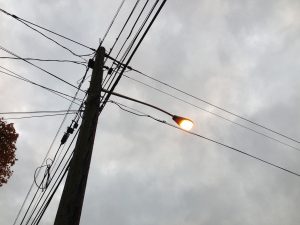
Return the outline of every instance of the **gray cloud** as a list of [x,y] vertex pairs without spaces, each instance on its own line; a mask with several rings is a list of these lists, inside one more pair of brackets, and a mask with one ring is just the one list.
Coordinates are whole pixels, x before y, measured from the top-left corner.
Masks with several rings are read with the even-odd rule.
[[[204,140],[188,135],[147,118],[137,117],[119,110],[117,106],[108,105],[99,119],[99,124],[82,216],[82,224],[189,224],[281,224],[297,225],[300,219],[297,211],[300,202],[299,179],[291,175]],[[299,59],[299,2],[294,0],[276,1],[169,1],[135,56],[131,65],[157,78],[262,124],[296,138],[300,136],[299,121]],[[300,171],[299,163],[300,157],[299,152],[269,140],[166,96],[124,78],[120,83],[118,92],[141,99],[175,113],[192,117],[196,124],[194,131],[233,146],[294,171]],[[120,1],[92,1],[88,4],[82,1],[0,1],[5,9],[96,48]],[[15,172],[8,184],[2,187],[0,192],[1,204],[0,224],[11,224],[31,184],[35,168],[39,166],[54,136],[62,118],[50,118],[13,121],[20,135],[17,154],[19,159],[14,167]],[[19,23],[1,14],[1,44],[22,56],[77,59]],[[0,111],[66,109],[69,103],[33,86],[2,76],[1,80]],[[0,63],[29,78],[70,94],[74,94],[74,90],[21,62],[4,60]],[[37,63],[74,84],[85,72],[80,66],[49,63]],[[167,91],[192,103],[268,134],[273,135],[205,104],[151,82],[156,87]],[[111,46],[133,2],[128,1],[104,43],[107,50]],[[61,189],[43,218],[43,224],[53,224]],[[119,101],[165,120],[172,121],[158,112],[124,100]],[[86,49],[59,39],[63,43],[79,53],[87,53]],[[146,82],[150,81],[132,72],[132,76]],[[279,139],[299,147],[299,145],[275,135]],[[60,135],[68,125],[67,121]]]

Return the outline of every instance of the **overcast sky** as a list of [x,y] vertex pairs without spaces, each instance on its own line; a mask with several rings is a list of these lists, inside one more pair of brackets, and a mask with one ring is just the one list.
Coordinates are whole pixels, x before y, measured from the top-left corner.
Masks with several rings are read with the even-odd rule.
[[[267,225],[298,225],[300,220],[300,178],[228,149],[147,118],[138,117],[120,110],[117,106],[108,104],[100,117],[81,220],[81,224],[134,225],[217,225]],[[296,0],[193,0],[187,1],[169,0],[166,4],[132,61],[131,66],[185,91],[275,130],[300,141],[300,75],[300,1]],[[195,123],[194,132],[237,148],[300,174],[300,152],[296,150],[262,136],[135,82],[123,77],[117,88],[118,92],[150,103],[175,114],[191,118]],[[117,9],[121,0],[84,1],[64,0],[43,1],[33,0],[22,1],[12,0],[0,0],[1,8],[93,47],[97,47]],[[34,171],[41,163],[64,117],[50,117],[18,120],[8,120],[14,123],[19,136],[17,143],[17,162],[13,168],[14,173],[7,184],[0,188],[0,224],[12,224],[33,181]],[[24,57],[67,59],[79,60],[68,52],[1,12],[0,17],[0,45]],[[44,90],[0,73],[0,112],[68,109],[69,102]],[[0,64],[30,79],[69,94],[74,95],[74,89],[23,62],[1,59]],[[133,72],[128,72],[130,76],[183,99],[193,104],[263,133],[300,149],[299,144],[269,132],[147,79]],[[74,84],[82,77],[85,68],[79,65],[50,62],[44,63],[35,63]],[[127,0],[103,44],[108,51],[135,1]],[[41,225],[53,224],[62,188],[60,188],[43,218]],[[155,110],[125,100],[113,99],[172,123],[171,118]],[[52,36],[76,52],[81,54],[90,53],[87,49]],[[59,144],[59,140],[71,120],[69,116],[49,156],[53,157]],[[9,56],[1,51],[0,56]]]

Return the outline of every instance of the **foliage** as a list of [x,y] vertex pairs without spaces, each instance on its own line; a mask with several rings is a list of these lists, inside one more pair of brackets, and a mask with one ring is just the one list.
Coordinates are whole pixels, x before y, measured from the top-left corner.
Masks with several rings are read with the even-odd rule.
[[5,182],[6,184],[8,180],[11,176],[13,172],[11,168],[15,163],[16,159],[17,160],[15,156],[16,146],[15,146],[18,135],[15,130],[13,124],[14,123],[9,123],[9,124],[1,118],[0,119],[0,186],[2,186]]

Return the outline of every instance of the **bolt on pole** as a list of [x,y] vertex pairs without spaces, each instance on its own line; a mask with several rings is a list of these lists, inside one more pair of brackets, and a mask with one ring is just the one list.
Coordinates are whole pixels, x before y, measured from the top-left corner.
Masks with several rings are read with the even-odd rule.
[[99,109],[101,93],[100,93],[103,76],[103,72],[105,49],[100,46],[97,50],[89,89],[84,112],[82,122],[75,147],[73,157],[71,161],[63,192],[60,201],[54,224],[55,225],[78,225],[80,222],[81,213],[89,170],[92,153],[96,131],[99,113]]

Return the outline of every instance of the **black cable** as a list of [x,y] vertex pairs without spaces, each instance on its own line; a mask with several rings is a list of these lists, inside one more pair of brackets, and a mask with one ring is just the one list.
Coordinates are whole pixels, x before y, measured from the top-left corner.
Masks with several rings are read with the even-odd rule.
[[[53,172],[53,176],[50,179],[49,183],[51,183],[52,180],[55,176],[59,168],[67,154],[74,141],[78,134],[79,130],[80,129],[78,129],[71,142],[69,145],[67,150],[61,160],[54,173]],[[46,191],[44,191],[42,195],[40,197],[37,203],[31,213],[28,219],[26,224],[28,224],[28,223],[33,215],[40,202],[44,195],[45,195]],[[27,212],[24,216],[22,221],[20,225],[23,223],[25,216],[26,218]],[[31,205],[30,205],[28,209],[26,210],[28,211]],[[62,145],[62,144],[58,147],[60,148]]]
[[[30,224],[35,224],[36,219],[42,216],[39,215],[47,200],[49,196],[56,184],[63,171],[67,168],[65,167],[68,166],[70,161],[71,161],[74,150],[73,150],[63,167],[63,168],[60,173],[57,177],[55,181],[47,195],[41,205],[41,206],[33,219],[32,223]],[[67,154],[70,148],[78,134],[80,129],[78,129],[71,142],[68,148],[56,169],[53,176],[52,177],[50,183],[54,178],[54,177]],[[29,217],[26,224],[28,224],[37,208],[37,206],[33,211],[33,212]],[[43,197],[46,192],[44,192],[38,202],[38,206],[41,201]],[[60,183],[60,182],[59,183],[56,187],[54,192],[53,192],[54,194],[58,187]],[[43,211],[42,211],[43,213],[45,212]]]
[[257,160],[261,162],[269,165],[284,171],[297,176],[300,177],[300,174],[287,169],[270,162],[267,161],[263,159],[250,154],[238,149],[228,145],[204,136],[190,131],[185,131],[187,130],[181,129],[181,128],[169,123],[165,122],[167,125],[183,131],[185,132],[201,138],[217,144],[229,149],[233,150],[237,152],[245,155],[252,158]]
[[[49,91],[63,95],[68,97],[73,98],[73,96],[71,96],[62,92],[58,91],[42,85],[35,82],[33,82],[33,81],[10,70],[0,65],[0,69],[1,68],[9,72],[9,73],[2,71],[0,71],[0,73],[10,76],[15,78],[32,84],[40,87]],[[76,100],[81,100],[83,99],[76,98]]]
[[[50,148],[49,148],[47,153],[44,159],[42,164],[44,163],[46,158],[47,158],[50,151],[55,141],[60,130],[61,129],[64,122],[66,118],[66,116],[65,116],[56,134],[52,143],[51,144]],[[29,192],[28,192],[26,197],[18,214],[15,220],[14,224],[15,224],[25,203],[28,197],[29,193],[30,193],[34,183],[33,183],[30,188]],[[72,120],[71,126],[76,119],[76,118],[80,112],[81,108],[83,107],[83,103],[82,103],[78,111],[74,120]],[[79,84],[78,89],[73,98],[73,100],[75,99],[83,82],[83,81]],[[86,70],[86,71],[83,77],[83,79],[85,78],[89,69],[88,66]],[[53,177],[54,177],[61,163],[60,163],[57,168],[53,175]],[[70,145],[67,151],[63,157],[62,160],[63,160],[69,149],[71,145]],[[78,130],[77,132],[73,139],[71,143],[72,144],[75,138],[75,137],[78,133]],[[29,209],[27,209],[26,213],[24,216],[22,222],[26,216],[27,213]],[[70,110],[73,102],[72,102],[69,107],[68,111]],[[59,151],[60,147],[59,147],[55,155],[55,157],[58,151]],[[60,146],[65,143],[63,143],[61,142]],[[36,205],[36,207],[38,206],[39,202]],[[33,210],[32,212],[33,214],[35,210]],[[42,198],[44,194],[40,197]],[[55,160],[54,158],[53,161]],[[52,178],[50,181],[51,182]],[[29,219],[28,222],[30,219],[29,217]],[[31,215],[32,217],[32,214]]]
[[126,0],[122,0],[122,1],[115,14],[107,30],[102,39],[100,43],[101,46],[104,41],[114,22],[115,22],[115,20],[119,13],[125,1]]
[[99,112],[101,113],[106,103],[109,99],[116,86],[120,80],[123,74],[126,69],[126,68],[129,64],[133,56],[137,50],[143,40],[148,32],[150,28],[160,12],[166,2],[166,0],[163,0],[163,1],[156,12],[149,24],[144,32],[142,36],[135,47],[133,51],[129,57],[126,63],[121,72],[117,78],[109,92],[106,96],[103,103],[100,107]]
[[[20,225],[22,224],[31,206],[37,194],[40,189],[38,187],[28,207],[21,221]],[[41,182],[43,182],[46,177],[45,174]],[[33,182],[32,187],[33,185],[33,184],[36,182]],[[16,222],[15,220],[14,225]]]
[[1,8],[0,7],[0,11],[4,13],[9,16],[10,16],[15,19],[17,19],[17,18],[25,22],[37,27],[46,31],[60,37],[77,44],[81,46],[89,49],[93,51],[97,51],[95,49],[88,46],[72,39],[57,33],[41,26],[29,21],[17,16],[13,14],[9,13]]
[[30,116],[14,117],[5,118],[5,120],[10,120],[15,119],[13,120],[21,119],[25,119],[38,118],[47,117],[60,116],[64,116],[69,114],[73,114],[76,112],[67,112],[65,113],[50,114],[40,115]]
[[48,113],[59,113],[72,112],[76,112],[79,110],[49,110],[45,111],[16,111],[12,112],[14,111],[8,112],[0,112],[0,115],[9,114],[33,114]]
[[[237,152],[247,156],[254,159],[271,166],[284,171],[293,175],[300,177],[300,174],[292,171],[283,167],[279,166],[275,164],[253,155],[236,148],[220,142],[204,136],[197,133],[185,130],[179,127],[169,123],[163,120],[158,119],[152,116],[146,114],[138,110],[132,109],[134,108],[128,107],[126,105],[126,107],[131,109],[140,113],[142,115],[138,115],[139,116],[147,117],[155,120],[159,122],[167,125],[185,132],[187,133],[195,136],[209,141],[222,146],[229,149]],[[128,110],[125,111],[131,113],[132,113],[135,115],[137,115],[137,114]]]
[[40,221],[45,212],[49,205],[57,190],[65,176],[68,171],[70,164],[70,163],[69,161],[65,170],[64,168],[64,171],[61,177],[49,198],[48,199],[41,213],[40,214],[37,218],[38,219],[32,222],[36,222],[35,223],[34,225],[40,224],[39,223]]
[[[56,95],[69,101],[73,101],[69,99],[70,98],[74,98],[73,97],[69,95],[64,93],[47,87],[40,84],[34,82],[24,77],[9,70],[1,66],[0,67],[2,68],[10,72],[11,73],[3,72],[5,71],[0,71],[0,73],[10,76],[15,78],[26,82],[42,88]],[[80,101],[83,99],[76,98],[76,101]],[[80,105],[77,103],[73,103],[78,105]],[[12,73],[14,74],[9,74]],[[66,97],[70,97],[68,98]]]
[[[76,89],[78,88],[74,85],[70,83],[48,71],[40,67],[25,59],[10,51],[6,49],[0,45],[0,49],[16,57],[33,66],[40,70],[57,79],[69,85],[70,86],[71,86]],[[83,90],[80,91],[84,92]]]
[[[137,23],[140,18],[140,17],[144,11],[149,1],[150,0],[147,0],[144,5],[133,25],[126,39],[123,43],[117,55],[113,61],[111,66],[110,69],[111,70],[113,65],[116,61],[116,60],[121,52],[123,48],[127,42],[133,31]],[[127,20],[126,23],[124,25],[115,42],[107,55],[110,55],[116,43],[120,36],[123,29],[127,23]],[[108,82],[109,78],[109,75],[107,75],[103,81],[104,85]],[[132,11],[133,14],[133,12],[138,2],[137,2]],[[130,19],[131,15],[130,13],[130,17],[129,15],[128,20]],[[108,58],[107,56],[106,61]],[[106,82],[107,77],[108,79]]]
[[[66,63],[64,62],[69,63],[73,63],[79,65],[85,66],[86,62],[72,60],[68,60],[54,59],[47,59],[33,58],[29,58],[27,57],[23,59],[26,59],[24,60],[33,61],[50,62],[57,62]],[[21,60],[17,57],[10,57],[0,56],[0,59],[6,59]]]
[[[126,65],[124,64],[123,63],[128,55],[138,37],[145,25],[148,21],[150,17],[153,12],[159,1],[160,0],[157,0],[153,5],[143,22],[139,29],[136,33],[133,39],[127,48],[125,52],[121,58],[120,62],[119,62],[115,71],[114,75],[109,78],[103,86],[104,86],[110,81],[109,85],[105,88],[108,90],[111,86],[116,76],[121,74],[123,71],[123,74],[126,68]],[[112,60],[114,61],[115,63],[121,51],[119,51],[117,56]],[[124,66],[122,71],[119,74],[119,70],[121,69],[121,66]],[[108,94],[105,94],[104,97],[105,98]],[[151,26],[151,22],[150,25],[147,27]],[[147,31],[148,30],[144,31],[147,32]],[[105,106],[105,103],[104,104]]]
[[[106,55],[110,55],[112,51],[117,43],[124,30],[133,14],[137,6],[140,1],[141,0],[137,0],[134,5],[130,12],[128,17],[127,18],[120,31],[111,48],[110,49],[108,54]],[[111,83],[113,81],[114,77],[112,78],[109,78],[111,77],[107,75],[103,81],[103,86],[105,86],[109,81],[111,79]],[[106,58],[105,62],[106,64],[106,62],[108,58]],[[112,69],[112,66],[109,68]],[[118,57],[117,55],[116,59]],[[108,86],[107,90],[109,88]]]
[[255,133],[263,136],[269,139],[277,142],[286,146],[294,149],[298,151],[300,151],[300,149],[285,142],[279,140],[275,138],[251,128],[229,119],[218,114],[205,109],[200,107],[200,106],[193,104],[187,101],[169,93],[161,90],[143,82],[123,74],[124,77],[126,78],[134,81],[150,88],[166,95],[185,103],[201,110],[208,113],[227,121],[243,128]]
[[73,55],[80,58],[85,61],[88,61],[81,56],[81,55],[76,53],[69,48],[63,45],[57,41],[50,37],[46,35],[42,32],[29,25],[25,22],[19,19],[19,18],[15,18],[23,24],[28,27],[34,31],[38,33],[47,39],[51,41],[61,47],[69,52]]
[[140,0],[136,0],[136,2],[133,7],[123,26],[121,29],[121,30],[118,35],[109,51],[108,55],[110,55],[110,54],[118,41],[126,26],[134,12]]
[[232,115],[238,118],[255,125],[273,133],[278,135],[295,142],[298,143],[300,143],[300,141],[297,140],[279,132],[260,124],[259,123],[252,120],[246,118],[233,112],[216,105],[209,102],[208,101],[198,97],[180,89],[173,86],[165,82],[159,80],[136,69],[129,67],[127,68],[131,69],[139,74],[144,76],[161,84],[179,92],[195,99],[202,102],[214,107],[222,111]]
[[[37,167],[34,173],[34,181],[37,187],[43,191],[48,187],[50,175],[50,171],[51,165],[49,164],[48,164],[41,166]],[[39,184],[38,185],[37,179],[37,175],[36,177],[37,171],[38,171],[42,169],[43,168],[46,167],[44,175],[45,178],[46,176],[46,183],[43,187],[43,182],[42,182]]]
[[[61,130],[64,123],[67,117],[67,114],[66,114],[63,119],[54,137],[46,154],[42,162],[42,166],[43,165],[49,154],[57,138],[60,131]],[[33,181],[29,189],[29,190],[26,195],[24,200],[19,211],[18,212],[13,224],[14,225],[16,225],[16,223],[21,213],[22,209],[23,209],[31,191],[34,185],[34,183]],[[77,90],[70,105],[69,106],[68,110],[70,110],[77,96],[81,86],[83,82],[81,82],[78,86]],[[83,78],[85,78],[88,72],[89,68],[90,67],[87,67],[84,75]],[[80,108],[84,105],[83,104],[82,102]],[[86,92],[85,95],[86,97]],[[26,216],[25,214],[24,217]]]

